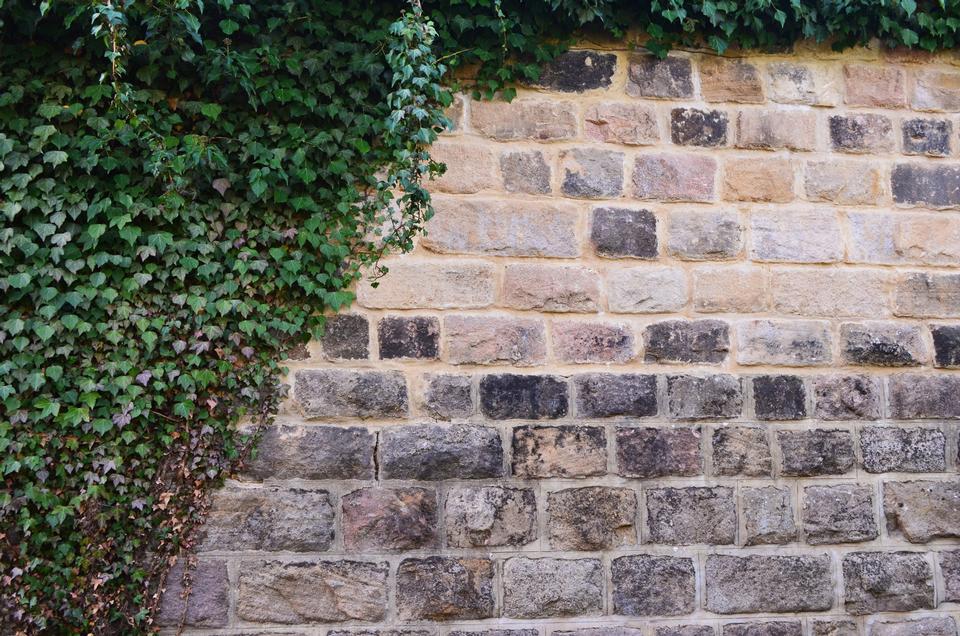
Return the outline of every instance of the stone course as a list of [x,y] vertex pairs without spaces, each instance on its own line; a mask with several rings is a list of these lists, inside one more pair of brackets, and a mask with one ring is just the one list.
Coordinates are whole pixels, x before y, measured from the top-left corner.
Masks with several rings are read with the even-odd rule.
[[863,48],[840,54],[803,43],[794,50],[720,56],[673,50],[665,59],[633,51],[579,47],[554,61],[510,103],[457,97],[453,126],[432,149],[449,171],[431,184],[436,212],[410,255],[386,257],[387,276],[358,284],[354,306],[329,320],[321,338],[291,352],[284,384],[289,397],[242,470],[212,497],[207,524],[197,538],[191,595],[184,600],[183,559],[171,571],[158,620],[163,634],[175,634],[182,617],[188,636],[955,636],[960,615],[960,121],[960,56]]

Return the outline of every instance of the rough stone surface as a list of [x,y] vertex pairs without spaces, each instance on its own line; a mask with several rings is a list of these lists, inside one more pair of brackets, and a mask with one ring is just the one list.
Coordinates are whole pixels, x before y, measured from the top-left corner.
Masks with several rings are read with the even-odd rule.
[[533,489],[510,488],[498,486],[459,487],[449,492],[445,504],[445,523],[447,542],[449,546],[461,548],[504,546],[522,546],[534,541],[537,535],[536,522],[537,511],[536,498]]
[[946,368],[953,369],[960,368],[960,325],[951,325],[947,326],[933,326],[931,329],[935,353],[935,366],[942,368]]
[[617,471],[619,475],[629,478],[649,478],[673,476],[694,476],[702,474],[701,445],[701,433],[699,427],[661,428],[626,426],[619,426],[616,432],[617,458]]
[[554,321],[551,326],[552,345],[555,356],[563,362],[580,363],[624,363],[634,358],[635,339],[632,331],[628,325],[621,323]]
[[772,472],[772,461],[766,429],[761,427],[731,426],[716,428],[712,435],[713,469],[715,474],[727,476],[740,475],[757,477],[762,476],[770,476]]
[[817,122],[815,113],[783,109],[764,111],[749,110],[741,111],[737,117],[737,147],[753,149],[774,150],[813,151],[816,147],[816,134]]
[[843,72],[845,88],[845,104],[852,106],[879,108],[894,108],[906,106],[906,74],[903,69],[895,66],[848,64],[843,67]]
[[960,602],[960,550],[939,552],[939,563],[944,582],[943,593],[943,600],[949,602]]
[[911,543],[925,543],[938,538],[960,538],[960,481],[935,481],[883,482],[883,508],[889,533],[898,532]]
[[879,379],[867,376],[855,375],[828,375],[814,378],[813,383],[815,402],[815,418],[830,421],[879,419],[881,396]]
[[782,421],[804,419],[807,415],[806,400],[807,396],[805,383],[803,377],[782,375],[776,376],[766,375],[756,377],[752,380],[754,399],[755,413],[757,418],[763,420]]
[[440,324],[439,319],[431,317],[415,317],[395,316],[382,319],[378,324],[379,351],[381,359],[409,358],[414,359],[436,359],[439,354]]
[[482,308],[492,304],[494,296],[493,266],[489,263],[458,259],[454,262],[410,261],[393,261],[389,263],[391,275],[380,280],[376,288],[367,280],[358,283],[357,292],[358,301],[361,306],[374,309],[453,308]]
[[380,453],[380,467],[382,479],[413,479],[429,481],[451,479],[476,479],[500,477],[503,473],[503,451],[499,435],[494,427],[458,424],[453,426],[433,425],[419,425],[390,427],[381,432]]
[[922,155],[938,157],[951,155],[951,142],[953,130],[952,122],[947,120],[911,119],[902,122],[902,142],[904,154],[913,155]]
[[280,425],[266,427],[257,448],[257,452],[246,464],[243,477],[260,480],[268,478],[285,479],[299,478],[317,480],[372,479],[374,475],[374,457],[375,435],[363,427],[319,426],[299,427]]
[[794,166],[789,160],[769,159],[730,159],[725,164],[723,187],[723,198],[728,201],[739,201],[784,203],[792,201],[795,197],[794,184]]
[[369,327],[367,319],[363,316],[354,314],[343,314],[329,317],[325,323],[323,336],[321,342],[324,355],[330,359],[341,359],[345,360],[366,359],[369,355]]
[[227,566],[226,561],[202,559],[189,572],[191,587],[188,598],[183,598],[184,591],[183,584],[184,564],[183,560],[178,561],[168,572],[164,584],[166,591],[158,611],[157,621],[160,627],[175,627],[179,625],[182,616],[186,626],[205,628],[222,627],[228,624],[228,593]]
[[594,208],[592,213],[591,240],[595,251],[598,255],[611,258],[629,258],[652,259],[658,255],[657,226],[656,218],[649,210],[606,207]]
[[514,428],[512,446],[512,472],[516,477],[529,479],[558,477],[563,478],[603,475],[606,471],[606,436],[603,428],[599,427],[566,425],[568,426],[522,426]]
[[907,317],[952,318],[960,317],[960,274],[916,273],[908,273],[900,280],[895,291],[894,310],[895,315]]
[[736,556],[713,554],[707,556],[705,570],[706,585],[705,606],[707,610],[721,614],[752,613],[781,613],[830,610],[833,604],[831,559],[829,555],[779,556]]
[[685,99],[693,97],[692,67],[690,59],[672,56],[661,59],[651,55],[643,55],[631,57],[628,72],[628,81],[626,91],[628,95],[652,98]]
[[960,170],[952,166],[925,166],[910,164],[898,164],[894,167],[891,180],[894,202],[936,208],[957,207],[960,203]]
[[424,386],[421,404],[422,410],[431,417],[441,420],[451,420],[468,418],[475,412],[475,408],[471,389],[472,381],[470,377],[465,375],[441,374],[430,374],[424,377]]
[[640,629],[620,626],[611,626],[609,627],[585,628],[567,631],[555,631],[551,632],[551,636],[644,636],[644,632]]
[[610,85],[612,76],[616,68],[616,56],[612,54],[603,54],[592,51],[569,51],[562,54],[543,67],[538,83],[541,86],[564,92],[582,92],[586,90],[603,88]]
[[528,139],[543,141],[555,141],[575,138],[577,131],[577,111],[575,102],[532,98],[521,98],[508,103],[503,100],[474,100],[470,102],[471,123],[474,130],[482,135],[501,141]]
[[762,267],[730,265],[728,266],[702,266],[695,269],[693,275],[693,306],[696,311],[706,313],[727,312],[748,314],[765,310],[768,305],[767,294],[768,286],[768,276]]
[[632,175],[633,193],[637,198],[670,201],[683,201],[706,202],[713,200],[715,195],[714,178],[717,168],[717,164],[714,158],[697,154],[683,154],[666,153],[643,155],[636,158]]
[[612,561],[613,613],[630,616],[673,616],[693,613],[696,605],[696,589],[694,564],[691,558],[663,556],[638,555],[617,558]]
[[559,378],[550,376],[503,374],[485,375],[480,382],[480,398],[481,410],[486,417],[496,420],[513,419],[553,419],[565,416],[568,410],[568,392],[566,382]]
[[916,85],[914,93],[913,106],[920,110],[956,112],[960,110],[960,75],[954,72],[947,72],[932,69],[928,70],[922,70],[916,74]]
[[669,237],[667,248],[670,254],[686,260],[723,260],[735,258],[742,252],[744,244],[743,236],[744,228],[738,215],[731,211],[677,211],[671,215],[668,233]]
[[782,474],[794,476],[841,475],[854,468],[855,456],[853,437],[849,430],[812,429],[796,431],[778,431],[777,436],[782,456]]
[[386,488],[368,487],[351,492],[342,498],[342,517],[344,546],[347,550],[376,552],[380,550],[409,550],[439,546],[437,496],[433,490],[418,487],[390,489]]
[[507,265],[505,270],[503,287],[504,291],[503,304],[508,307],[521,310],[534,310],[544,312],[596,312],[600,302],[600,280],[596,271],[582,267],[526,264]]
[[848,614],[861,615],[882,612],[898,612],[935,607],[932,569],[923,554],[907,552],[854,552],[844,556],[842,562],[844,593],[844,607]]
[[612,549],[636,544],[636,530],[634,523],[637,511],[636,495],[633,490],[625,488],[587,487],[551,492],[547,497],[547,525],[551,550],[584,550],[588,551]]
[[408,410],[407,388],[404,375],[397,371],[367,371],[336,369],[305,369],[297,372],[294,377],[294,393],[296,401],[305,416],[309,418],[351,417],[364,418],[405,417]]
[[803,530],[805,541],[812,545],[860,542],[875,539],[880,535],[874,512],[874,488],[869,485],[834,485],[832,486],[808,486],[803,489]]
[[764,96],[761,78],[756,66],[740,60],[717,57],[709,57],[701,60],[700,71],[701,92],[705,100],[709,102],[723,102],[760,103],[764,101]]
[[832,359],[832,341],[830,323],[823,321],[805,321],[756,320],[739,323],[738,327],[737,360],[742,365],[814,366],[828,364]]
[[860,632],[855,621],[842,619],[832,620],[815,619],[812,623],[811,632],[812,636],[859,636]]
[[885,620],[874,623],[871,627],[870,636],[957,636],[957,627],[953,617],[927,617],[925,618],[898,620]]
[[655,628],[654,636],[715,636],[716,633],[713,627],[708,625],[681,625],[677,626],[659,626]]
[[862,429],[860,435],[863,466],[866,471],[872,473],[895,472],[943,472],[946,468],[946,438],[940,429],[869,426]]
[[722,636],[803,636],[802,622],[798,621],[766,621],[762,622],[734,623],[724,624],[722,632]]
[[576,400],[577,413],[580,417],[599,418],[623,416],[628,417],[646,417],[656,415],[658,411],[657,392],[657,378],[653,375],[598,373],[575,375],[573,381],[577,395]]
[[685,272],[679,268],[669,267],[633,267],[609,271],[607,277],[608,306],[611,311],[617,313],[663,313],[680,311],[687,302],[688,286]]
[[655,144],[659,139],[659,132],[655,113],[651,108],[637,104],[618,102],[605,102],[588,107],[584,120],[584,132],[587,138],[596,141],[624,144],[629,146]]
[[839,82],[824,74],[819,69],[803,64],[792,62],[777,62],[767,66],[768,81],[767,86],[769,98],[775,102],[783,103],[828,106],[836,104],[839,100]]
[[757,488],[746,487],[741,489],[742,509],[744,524],[743,544],[747,546],[791,543],[797,539],[797,529],[789,487],[767,486]]
[[726,145],[727,139],[728,117],[723,111],[707,111],[695,109],[672,109],[671,114],[671,140],[675,145],[690,146],[713,147]]
[[490,365],[507,363],[516,366],[530,366],[543,363],[546,357],[546,336],[544,323],[540,320],[497,315],[485,316],[450,315],[444,319],[445,360],[453,364],[477,364]]
[[751,254],[755,260],[777,262],[821,263],[836,262],[842,258],[843,250],[840,225],[835,214],[819,210],[803,211],[798,210],[789,212],[772,209],[755,212],[751,217],[751,231],[753,235]]
[[530,194],[546,194],[551,192],[551,171],[541,151],[514,151],[502,153],[500,157],[500,168],[503,179],[504,187],[507,192],[516,192]]
[[917,366],[928,360],[925,341],[920,326],[909,324],[868,322],[870,323],[846,323],[841,325],[840,338],[844,361],[853,365],[902,367],[903,366]]
[[830,117],[829,122],[830,140],[835,151],[854,153],[867,153],[888,151],[893,149],[893,141],[891,120],[887,116],[872,114],[855,114],[846,116],[838,115]]
[[651,488],[646,491],[646,510],[647,528],[650,542],[673,545],[704,544],[734,544],[737,524],[735,499],[733,489],[726,487],[689,487],[685,488]]
[[518,557],[506,560],[503,566],[503,577],[504,583],[503,614],[508,617],[524,619],[573,616],[587,616],[600,614],[603,606],[603,567],[598,559],[562,559],[550,558],[534,559]]
[[705,363],[716,364],[725,361],[729,348],[729,328],[726,322],[714,320],[670,320],[649,325],[644,331],[645,361],[665,363]]
[[567,197],[590,199],[602,199],[618,197],[622,191],[623,183],[624,157],[623,153],[596,148],[577,148],[560,153],[560,167],[562,178],[561,190]]
[[891,416],[896,419],[960,419],[960,402],[957,398],[960,393],[960,376],[948,375],[934,375],[903,374],[892,376],[888,380],[888,397]]
[[691,376],[676,375],[667,377],[667,390],[668,410],[670,417],[677,419],[722,419],[738,417],[742,411],[743,403],[742,384],[739,378],[729,375]]
[[494,617],[495,597],[493,588],[494,564],[491,560],[480,558],[428,557],[420,559],[406,559],[399,564],[397,572],[397,594],[396,599],[398,615],[403,620],[425,620],[478,619]]
[[809,200],[831,202],[841,205],[876,205],[880,200],[883,190],[881,171],[875,165],[865,161],[855,160],[833,160],[807,163],[804,178],[804,190]]

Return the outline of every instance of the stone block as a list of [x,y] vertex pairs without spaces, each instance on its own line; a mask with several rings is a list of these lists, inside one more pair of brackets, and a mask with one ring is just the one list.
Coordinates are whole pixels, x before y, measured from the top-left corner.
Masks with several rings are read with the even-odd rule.
[[807,161],[804,172],[804,191],[808,200],[828,202],[840,205],[877,205],[881,202],[884,192],[881,170],[878,165],[858,160],[832,159],[828,161]]
[[568,197],[584,199],[606,199],[618,197],[622,194],[624,174],[624,154],[600,148],[590,148],[584,147],[560,152],[561,189],[563,194]]
[[408,415],[408,398],[406,382],[403,374],[398,371],[380,371],[337,369],[301,369],[294,374],[294,399],[301,412],[308,418],[402,418]]
[[672,476],[694,476],[702,474],[701,443],[701,433],[699,427],[662,428],[627,426],[618,426],[616,432],[617,454],[617,471],[622,477],[643,479]]
[[767,65],[767,94],[772,101],[781,103],[826,106],[836,105],[839,101],[839,83],[824,68],[789,62],[778,62]]
[[743,397],[741,380],[734,376],[726,375],[694,376],[679,375],[667,377],[668,415],[674,419],[726,419],[739,417],[742,411]]
[[829,122],[830,137],[833,149],[840,152],[870,154],[875,153],[888,152],[894,149],[893,130],[891,120],[886,116],[875,114],[858,113],[847,115],[835,115],[830,117]]
[[374,479],[374,461],[375,435],[366,429],[358,427],[326,426],[295,427],[276,424],[265,428],[253,456],[248,460],[242,473],[247,478],[262,480],[269,478],[284,479],[331,480]]
[[903,108],[906,104],[906,74],[902,68],[895,66],[887,65],[847,64],[843,68],[845,95],[844,102],[849,106],[876,108]]
[[495,188],[497,184],[496,173],[496,161],[492,152],[487,148],[457,139],[445,139],[441,138],[431,145],[431,158],[446,165],[447,169],[444,174],[433,178],[429,184],[430,189],[437,192],[461,194],[470,194]]
[[491,618],[495,615],[494,564],[491,560],[482,558],[436,557],[404,559],[398,566],[396,603],[398,616],[402,620],[462,620]]
[[795,520],[790,487],[767,486],[757,488],[745,487],[741,488],[742,512],[744,527],[743,544],[747,546],[791,543],[797,539],[797,526]]
[[814,418],[830,421],[853,420],[872,420],[880,418],[881,404],[881,395],[880,378],[860,375],[836,375],[816,376],[813,381],[815,407]]
[[715,320],[669,320],[648,325],[644,332],[644,349],[646,362],[666,363],[694,363],[719,364],[726,359],[729,348],[729,327],[726,322]]
[[851,365],[895,367],[918,366],[930,360],[924,337],[919,326],[907,323],[864,322],[862,323],[843,323],[840,328],[840,345],[844,362]]
[[864,615],[882,612],[901,612],[935,607],[932,569],[923,554],[908,552],[854,552],[844,556],[842,564],[844,591],[844,604],[846,612],[853,615]]
[[579,426],[568,425],[564,426],[520,426],[514,428],[512,443],[512,471],[514,476],[525,479],[589,477],[606,474],[607,459],[606,450],[606,436],[603,427]]
[[367,359],[369,355],[369,325],[366,317],[356,314],[340,314],[326,318],[321,344],[324,356],[332,360],[344,360]]
[[693,97],[692,66],[688,58],[671,56],[661,59],[652,55],[640,55],[631,57],[628,69],[628,79],[626,89],[628,95],[638,97],[672,99],[688,99]]
[[591,242],[595,251],[599,256],[611,258],[624,258],[655,259],[658,254],[657,225],[656,217],[649,210],[606,207],[598,207],[592,211]]
[[807,415],[806,398],[806,386],[803,378],[799,376],[777,375],[765,375],[752,378],[755,414],[758,419],[772,421],[784,421],[804,419]]
[[446,499],[444,520],[448,546],[458,548],[472,548],[506,546],[523,546],[537,539],[537,506],[534,490],[526,488],[511,488],[499,486],[478,486],[474,487],[458,487],[451,490]]
[[794,200],[794,165],[790,160],[766,158],[762,159],[746,158],[733,158],[726,161],[724,167],[723,194],[724,200],[735,201],[786,203]]
[[742,110],[737,117],[737,147],[749,149],[807,151],[816,150],[816,140],[817,118],[815,112],[791,110]]
[[888,377],[888,398],[891,417],[895,419],[960,419],[960,402],[957,398],[960,393],[960,376],[944,375],[902,374]]
[[686,275],[682,269],[670,267],[634,267],[610,270],[607,273],[607,282],[608,304],[610,311],[616,313],[671,313],[680,311],[687,303],[689,293]]
[[524,619],[598,615],[602,613],[603,603],[603,566],[599,559],[567,559],[547,558],[535,559],[516,557],[505,561],[503,567],[503,616],[513,618]]
[[867,541],[877,538],[879,533],[874,511],[874,488],[870,485],[859,485],[844,484],[825,486],[808,486],[803,489],[803,530],[805,542],[812,545],[848,543]]
[[725,146],[727,142],[728,118],[725,112],[713,110],[702,110],[690,108],[676,108],[671,111],[671,140],[675,145],[689,146],[712,147]]
[[164,582],[164,594],[157,612],[157,624],[161,627],[179,627],[182,617],[184,626],[203,628],[225,627],[228,622],[229,605],[228,590],[229,585],[226,560],[202,559],[188,572],[190,584],[189,594],[185,599],[183,581],[185,560],[181,559],[169,569]]
[[618,557],[612,561],[613,614],[632,616],[675,616],[693,613],[696,608],[696,583],[693,559],[685,557],[642,555]]
[[901,533],[910,543],[926,543],[934,539],[960,537],[960,481],[929,481],[883,482],[883,508],[888,531]]
[[763,613],[786,613],[830,610],[833,605],[833,582],[831,556],[824,554],[793,556],[737,556],[713,554],[707,556],[705,571],[705,609],[720,614]]
[[380,451],[380,470],[382,479],[400,479],[430,481],[453,479],[474,479],[495,478],[503,475],[503,450],[498,432],[495,428],[475,425],[420,425],[387,427],[381,432]]
[[772,210],[758,210],[753,213],[750,220],[752,236],[751,257],[757,261],[815,263],[826,263],[837,262],[843,258],[842,231],[835,212],[831,210],[792,211]]
[[926,617],[914,619],[896,620],[884,620],[876,622],[871,625],[870,636],[957,636],[957,630],[955,620],[949,617]]
[[505,267],[502,305],[514,309],[544,312],[595,312],[599,309],[600,297],[600,280],[596,271],[584,267],[563,265],[519,264],[510,264]]
[[436,359],[439,354],[440,322],[436,317],[422,317],[390,316],[380,320],[378,324],[379,354],[381,359]]
[[452,364],[476,364],[487,365],[508,364],[516,366],[532,366],[542,364],[546,358],[546,333],[544,323],[539,319],[497,315],[449,315],[444,318],[445,360]]
[[730,623],[723,625],[722,636],[803,636],[802,622],[798,621],[764,621],[762,622]]
[[746,265],[724,266],[711,265],[693,269],[693,308],[699,312],[751,313],[763,311],[767,308],[768,275],[763,268]]
[[817,366],[828,364],[832,361],[832,340],[830,323],[826,321],[811,321],[754,320],[741,322],[737,327],[737,361],[743,365]]
[[871,473],[896,472],[942,472],[946,470],[946,439],[941,429],[919,428],[904,428],[885,426],[870,426],[862,429],[860,436],[864,470]]
[[500,141],[510,141],[527,139],[538,141],[554,141],[572,139],[577,136],[577,106],[575,102],[551,99],[531,98],[520,98],[510,102],[500,99],[471,101],[470,110],[472,129],[482,135]]
[[360,306],[376,309],[408,309],[431,308],[441,309],[460,308],[482,308],[491,305],[494,299],[494,269],[491,263],[456,259],[451,261],[394,260],[385,262],[389,267],[389,273],[378,281],[378,287],[374,288],[369,280],[358,281],[357,297]]
[[938,326],[931,326],[931,332],[933,340],[935,354],[934,367],[943,368],[953,369],[960,368],[960,325],[940,325]]
[[915,82],[913,102],[914,108],[918,110],[953,112],[960,112],[960,73],[928,69],[918,71],[915,75]]
[[365,487],[345,495],[342,499],[342,520],[344,549],[355,552],[377,552],[383,550],[411,550],[439,547],[437,500],[436,492],[431,489],[413,487],[407,488],[393,488]]
[[552,550],[572,550],[595,551],[613,549],[637,544],[635,522],[637,511],[636,494],[629,488],[591,487],[575,488],[551,492],[547,496],[547,527],[549,535],[549,545]]
[[911,119],[902,122],[902,143],[903,153],[909,155],[922,155],[934,157],[945,157],[951,154],[953,130],[952,122],[947,120]]
[[589,140],[627,145],[650,145],[658,142],[660,137],[655,111],[644,105],[621,102],[603,102],[587,107],[584,122],[584,134]]
[[537,375],[491,374],[483,377],[480,382],[480,401],[482,414],[493,420],[518,419],[556,419],[566,416],[568,412],[568,389],[565,379],[553,376]]
[[551,192],[551,171],[550,167],[541,151],[536,150],[532,151],[505,151],[500,156],[499,163],[505,191],[513,193],[538,194],[547,194]]
[[701,93],[707,102],[763,103],[764,99],[763,87],[759,71],[753,64],[736,59],[705,56],[700,61],[699,68]]
[[679,211],[671,212],[669,217],[668,242],[667,248],[670,254],[685,260],[727,260],[736,258],[742,253],[744,245],[743,234],[744,228],[737,213],[730,211]]
[[773,307],[778,313],[805,316],[879,318],[889,314],[889,281],[886,272],[863,270],[835,270],[800,268],[785,268],[773,271],[771,275],[770,291]]
[[717,166],[716,160],[712,157],[699,154],[658,153],[641,155],[636,158],[632,175],[633,195],[637,198],[647,200],[708,202],[715,199],[715,187],[714,183]]
[[789,476],[801,476],[838,475],[846,473],[853,469],[856,461],[852,434],[848,430],[811,429],[798,431],[778,431],[777,435],[783,462],[781,474]]
[[551,323],[552,346],[554,355],[560,362],[577,363],[622,363],[630,361],[635,355],[635,340],[632,330],[627,324],[619,323],[569,321],[558,321]]
[[894,294],[894,314],[898,316],[921,318],[953,318],[960,317],[960,274],[918,272],[905,274],[898,282]]
[[475,407],[472,395],[472,380],[470,376],[449,374],[426,374],[423,379],[424,388],[421,398],[421,409],[426,415],[439,420],[452,420],[468,418],[475,413]]
[[740,475],[756,477],[772,476],[772,461],[766,429],[762,427],[736,426],[715,428],[712,437],[713,469],[715,475],[729,476]]
[[728,487],[697,487],[669,488],[650,488],[645,491],[646,503],[646,522],[650,542],[671,545],[709,544],[718,545],[734,543],[737,526],[736,504],[733,489]]
[[598,373],[574,375],[574,383],[577,395],[577,414],[582,418],[600,418],[624,416],[631,417],[646,417],[656,415],[658,411],[657,398],[657,381],[654,375]]
[[564,92],[581,92],[609,87],[616,68],[617,56],[613,54],[606,54],[590,51],[575,50],[563,53],[551,61],[543,67],[537,84],[542,87]]

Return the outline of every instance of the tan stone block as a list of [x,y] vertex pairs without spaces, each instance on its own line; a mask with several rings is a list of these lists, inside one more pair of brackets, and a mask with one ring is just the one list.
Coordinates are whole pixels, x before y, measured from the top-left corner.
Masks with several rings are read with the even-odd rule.
[[730,159],[725,162],[724,167],[723,198],[729,201],[760,201],[782,203],[792,201],[795,197],[793,186],[794,178],[793,163],[789,160],[766,158],[762,159]]
[[851,239],[849,257],[851,261],[892,264],[906,263],[930,265],[955,265],[960,263],[960,216],[947,215],[935,213],[915,214],[902,213],[890,214],[848,213]]
[[588,107],[586,112],[584,127],[585,136],[590,140],[629,145],[648,145],[656,143],[659,139],[659,132],[655,112],[651,108],[639,104],[619,102],[605,102]]
[[501,141],[524,139],[548,141],[576,138],[577,132],[578,109],[575,102],[532,98],[525,98],[507,102],[501,99],[473,101],[470,106],[470,116],[473,129],[480,134]]
[[919,70],[916,74],[913,102],[913,107],[920,110],[956,112],[960,111],[960,73],[935,70]]
[[496,163],[493,153],[488,149],[478,144],[451,139],[441,138],[431,146],[430,152],[433,159],[446,165],[447,169],[443,175],[429,182],[428,186],[432,191],[450,193],[475,193],[482,190],[495,188],[497,184],[496,171]]
[[697,312],[750,313],[765,311],[767,307],[768,276],[762,268],[746,265],[735,266],[713,266],[696,268],[693,273],[693,307]]
[[661,313],[678,311],[686,306],[688,294],[686,275],[682,269],[662,267],[635,267],[611,270],[607,275],[608,289],[608,302],[610,311],[618,313]]
[[358,284],[357,291],[358,302],[362,307],[399,309],[422,308],[479,308],[491,305],[494,299],[494,269],[490,263],[460,259],[447,261],[398,259],[384,262],[389,266],[389,272],[378,281],[378,287],[374,288],[371,281],[365,279]]
[[960,318],[960,274],[954,273],[920,272],[906,272],[898,279],[894,300],[894,312],[896,316],[934,318]]
[[889,296],[887,275],[882,272],[859,270],[835,270],[790,268],[772,270],[770,286],[773,308],[777,313],[809,316],[846,317],[861,317],[865,318],[886,316],[889,312],[888,305]]
[[843,67],[845,94],[845,104],[852,106],[887,108],[898,108],[906,105],[906,85],[905,72],[898,67],[887,65],[874,65],[848,64]]
[[452,315],[444,317],[444,332],[445,348],[443,359],[450,364],[509,364],[517,366],[530,366],[544,363],[546,355],[546,339],[544,322],[534,319],[522,319],[499,315],[469,316]]
[[624,363],[634,358],[634,346],[635,338],[628,324],[616,323],[557,320],[551,326],[553,351],[556,358],[564,362],[577,363]]
[[752,247],[750,251],[752,259],[762,261],[807,262],[835,262],[840,260],[844,254],[841,228],[835,210],[816,210],[806,211],[773,209],[756,211],[751,214]]
[[445,109],[444,114],[450,121],[450,127],[446,130],[444,134],[456,133],[462,131],[464,125],[465,105],[467,96],[461,93],[453,95],[453,101],[450,106]]
[[743,365],[813,366],[828,364],[833,360],[830,321],[798,320],[752,320],[742,322],[737,325],[737,361]]
[[714,158],[700,154],[683,154],[662,153],[637,156],[632,177],[634,194],[637,198],[648,200],[708,202],[715,198],[715,188],[714,183],[717,164]]
[[763,103],[764,99],[763,89],[759,71],[754,65],[740,60],[715,57],[702,59],[699,65],[701,90],[704,99],[709,102]]
[[737,118],[737,147],[743,148],[772,150],[785,149],[800,151],[810,151],[816,149],[816,138],[817,118],[815,113],[808,111],[786,110],[751,110],[740,111]]
[[880,167],[870,163],[850,160],[832,159],[828,161],[809,162],[805,165],[804,186],[807,199],[814,201],[825,201],[843,205],[878,205],[883,194],[883,181]]
[[600,298],[599,275],[594,271],[585,267],[532,264],[516,264],[505,267],[503,290],[503,305],[515,309],[548,312],[594,312],[598,310]]
[[830,106],[838,104],[840,100],[840,81],[832,71],[832,67],[800,64],[789,62],[778,62],[767,65],[767,94],[771,100],[779,103]]

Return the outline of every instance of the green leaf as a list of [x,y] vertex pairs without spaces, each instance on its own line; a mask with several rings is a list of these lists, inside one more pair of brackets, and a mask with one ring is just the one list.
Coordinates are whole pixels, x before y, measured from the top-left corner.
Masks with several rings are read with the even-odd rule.
[[68,157],[67,153],[63,151],[46,151],[43,156],[43,161],[54,166],[55,167],[67,161]]
[[201,107],[201,113],[206,117],[213,120],[217,120],[222,112],[222,107],[216,104],[209,103],[205,104]]
[[26,273],[19,273],[8,276],[6,279],[7,284],[14,289],[24,289],[32,280],[30,275]]

